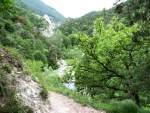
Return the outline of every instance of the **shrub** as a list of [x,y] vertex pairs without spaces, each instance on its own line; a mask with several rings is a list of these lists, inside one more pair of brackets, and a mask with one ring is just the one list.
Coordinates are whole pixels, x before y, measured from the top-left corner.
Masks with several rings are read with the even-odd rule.
[[9,9],[14,5],[15,1],[16,0],[1,0],[0,3],[0,12],[2,12]]
[[[10,85],[10,81],[6,79],[8,78],[4,75],[6,74],[3,69],[0,68],[0,96],[9,96],[13,94],[14,90],[14,89],[11,88]],[[1,113],[1,112],[0,111],[0,113]]]
[[43,87],[40,93],[41,96],[43,100],[46,100],[48,97],[48,91],[44,88]]
[[1,42],[3,46],[8,46],[12,47],[16,45],[16,43],[14,39],[10,37],[4,36],[0,36],[0,42]]
[[7,64],[6,64],[2,66],[2,68],[5,72],[10,73],[11,73],[11,66]]
[[34,113],[32,109],[33,108],[31,108],[27,106],[24,107],[24,108],[26,112],[27,113]]
[[140,113],[150,113],[150,110],[147,110],[141,109],[137,112]]
[[116,103],[110,113],[137,113],[138,111],[138,107],[137,106],[133,101],[129,100],[126,100]]
[[34,59],[38,61],[42,61],[43,63],[47,63],[47,59],[46,56],[39,51],[37,51],[34,53],[33,54]]
[[3,59],[3,57],[0,53],[0,61],[4,60]]
[[10,32],[12,32],[10,33],[15,32],[15,30],[14,25],[13,27],[10,23],[6,22],[8,23],[5,23],[5,27],[6,31]]
[[30,32],[26,31],[22,31],[21,34],[20,34],[23,39],[26,39],[33,38],[32,34]]
[[6,48],[9,54],[15,59],[21,59],[22,58],[21,54],[20,54],[18,49],[14,48],[9,47],[11,48],[8,47]]
[[9,100],[5,106],[1,109],[0,108],[0,113],[34,113],[32,109],[31,108],[27,106],[23,106],[21,102],[19,102],[19,100],[14,96],[16,95],[14,95],[10,97]]

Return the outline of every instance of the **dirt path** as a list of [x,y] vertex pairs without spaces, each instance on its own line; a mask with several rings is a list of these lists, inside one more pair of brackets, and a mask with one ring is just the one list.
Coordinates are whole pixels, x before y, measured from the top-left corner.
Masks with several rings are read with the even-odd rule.
[[82,106],[74,101],[74,100],[60,94],[54,93],[56,92],[51,92],[50,95],[51,106],[51,110],[50,113],[107,113],[103,111],[99,111],[92,109],[94,108],[86,107]]

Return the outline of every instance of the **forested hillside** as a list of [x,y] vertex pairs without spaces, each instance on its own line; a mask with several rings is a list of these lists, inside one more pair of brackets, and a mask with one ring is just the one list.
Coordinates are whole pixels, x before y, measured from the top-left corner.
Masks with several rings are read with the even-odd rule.
[[38,14],[42,16],[46,14],[50,17],[55,21],[57,22],[61,22],[65,20],[65,17],[53,8],[45,4],[40,0],[23,0],[23,1],[27,6]]
[[113,16],[115,16],[116,13],[113,8],[109,10],[103,9],[103,11],[91,12],[79,18],[74,19],[70,18],[63,23],[63,24],[58,28],[66,34],[64,35],[68,35],[67,36],[71,34],[76,33],[80,31],[81,31],[91,36],[92,35],[94,26],[93,23],[93,22],[97,19],[95,18],[104,17],[105,23],[108,23]]
[[[83,106],[87,106],[94,107],[89,109],[86,113],[92,113],[92,110],[98,113],[150,113],[150,33],[150,1],[146,0],[128,0],[125,2],[118,1],[111,9],[88,13],[80,18],[73,19],[69,18],[64,21],[64,17],[54,9],[47,6],[39,0],[26,0],[23,2],[16,0],[1,0],[0,3],[0,113],[53,113],[58,108],[60,109],[60,113],[68,113],[70,112],[60,107],[67,107],[69,110],[84,113]],[[46,37],[41,33],[48,27],[46,20],[41,15],[43,15],[47,13],[50,17],[54,17],[57,22],[63,22],[60,26],[54,30],[54,34],[50,37]],[[80,108],[73,107],[74,101],[79,103],[82,105],[76,105]],[[51,106],[50,99],[56,100]],[[62,102],[72,102],[70,106]],[[62,100],[67,99],[65,96],[72,98],[73,100]],[[58,100],[56,97],[61,97],[62,101]],[[50,93],[51,91],[54,97],[50,97]]]
[[[47,22],[41,17],[36,14],[30,10],[23,4],[21,2],[17,2],[14,0],[2,0],[4,1],[0,1],[0,113],[33,113],[34,110],[32,109],[24,103],[21,102],[22,98],[19,98],[18,94],[18,87],[17,76],[16,72],[20,76],[21,75],[26,78],[27,74],[29,75],[29,72],[25,71],[25,67],[24,66],[26,61],[29,60],[33,61],[35,60],[40,62],[40,60],[43,67],[52,65],[52,69],[57,67],[56,61],[59,57],[58,53],[58,48],[49,40],[45,37],[42,35],[41,30],[46,28],[45,27],[47,26]],[[43,89],[39,95],[43,98],[47,98],[47,92],[40,84],[39,86],[35,86],[38,87],[43,88]],[[29,86],[27,89],[32,91]],[[35,92],[37,96],[38,92]],[[32,104],[32,101],[28,102]],[[15,70],[20,71],[20,73]],[[32,80],[31,85],[33,85],[32,83],[33,81]]]

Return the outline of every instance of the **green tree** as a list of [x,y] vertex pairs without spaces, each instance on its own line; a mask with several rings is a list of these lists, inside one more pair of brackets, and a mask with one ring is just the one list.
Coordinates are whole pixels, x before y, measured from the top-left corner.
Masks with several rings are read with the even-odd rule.
[[53,69],[57,69],[58,67],[57,62],[59,58],[60,54],[59,56],[60,51],[59,53],[58,48],[53,45],[52,44],[49,48],[49,51],[47,57],[49,67],[50,65]]
[[105,93],[109,92],[109,95],[111,92],[111,97],[123,98],[125,97],[134,99],[137,105],[140,105],[139,93],[143,90],[140,88],[145,88],[148,92],[149,90],[148,86],[146,89],[146,85],[150,85],[145,82],[150,80],[150,76],[143,77],[143,74],[137,73],[138,69],[139,70],[146,64],[150,57],[150,45],[149,40],[142,40],[142,38],[137,42],[133,40],[133,37],[135,33],[139,30],[139,26],[136,24],[130,27],[125,26],[121,21],[122,20],[114,19],[106,26],[104,26],[102,19],[96,19],[95,24],[94,37],[88,37],[88,36],[84,34],[80,34],[79,36],[80,42],[80,46],[84,53],[83,61],[80,63],[76,69],[75,78],[76,76],[76,85],[80,87],[81,88],[87,88],[89,92],[93,93],[93,91],[95,95],[98,91],[104,91]]
[[0,12],[8,9],[12,6],[15,1],[16,0],[0,0]]

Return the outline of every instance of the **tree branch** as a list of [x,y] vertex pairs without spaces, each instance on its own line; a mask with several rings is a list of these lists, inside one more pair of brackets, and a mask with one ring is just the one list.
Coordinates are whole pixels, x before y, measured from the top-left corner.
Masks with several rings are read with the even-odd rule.
[[97,56],[96,56],[92,53],[89,55],[102,66],[105,70],[110,72],[116,76],[121,78],[124,79],[125,79],[125,77],[119,74],[115,71],[111,69],[104,64],[98,60]]

